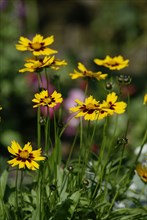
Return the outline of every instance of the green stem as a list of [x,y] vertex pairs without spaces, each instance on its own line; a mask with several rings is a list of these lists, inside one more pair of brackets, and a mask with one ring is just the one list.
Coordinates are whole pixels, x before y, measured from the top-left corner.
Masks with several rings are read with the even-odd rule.
[[41,190],[42,192],[41,187],[42,187],[40,183],[40,196],[39,201],[40,199],[40,203],[39,210],[40,208],[39,215],[39,219],[41,220],[41,205],[42,207],[41,202]]
[[21,202],[21,216],[23,219],[23,195],[22,190],[23,192],[23,186],[22,188],[23,184],[23,170],[21,170],[21,175],[20,184],[20,188]]
[[18,169],[17,167],[16,174],[16,178],[15,182],[16,190],[16,196],[15,194],[16,197],[16,201],[15,199],[16,203],[16,219],[18,220]]
[[70,118],[70,119],[65,125],[62,129],[59,135],[59,137],[60,139],[65,130],[69,125],[70,121],[76,116],[74,114],[73,117]]
[[86,97],[88,89],[88,79],[86,82],[85,93],[84,91],[85,97]]
[[80,118],[80,151],[78,163],[78,169],[79,167],[78,171],[79,169],[78,176],[78,184],[80,184],[81,176],[81,171],[80,166],[82,157],[82,153],[83,149],[82,151],[83,143],[83,129],[82,122],[82,118]]
[[40,107],[38,107],[37,114],[37,147],[40,148],[41,144],[41,130],[40,117]]
[[106,131],[108,123],[108,116],[105,121],[105,122],[103,130],[103,137],[101,138],[103,138],[101,147],[100,152],[99,158],[100,160],[100,164],[103,158],[104,153],[106,145]]
[[69,155],[67,160],[66,167],[68,167],[71,157],[75,144],[76,140],[77,140],[78,132],[77,132],[74,138],[70,151]]
[[91,136],[90,145],[92,145],[95,133],[97,125],[98,120],[97,119],[94,125],[93,131]]
[[81,179],[83,179],[85,172],[88,160],[89,152],[90,146],[91,148],[89,141],[90,126],[90,120],[88,121],[87,132],[87,137],[86,135],[87,140],[83,149],[82,150],[82,157],[83,163],[82,161],[83,165],[82,163],[81,175]]
[[125,146],[122,146],[122,152],[120,160],[118,166],[116,174],[116,179],[118,177],[120,170],[123,158],[124,154]]
[[[105,145],[106,137],[106,130],[108,122],[108,121],[107,117],[106,119],[103,130],[103,139],[101,147],[100,152],[99,158],[97,162],[96,173],[95,175],[96,177],[99,171],[99,166],[102,166],[102,161],[104,153],[105,147],[106,143]],[[91,196],[91,197],[93,200],[95,196],[98,189],[99,188],[101,188],[101,186],[103,178],[104,172],[107,162],[106,161],[102,168],[101,173],[99,180],[96,185],[95,188],[95,189],[92,195]]]

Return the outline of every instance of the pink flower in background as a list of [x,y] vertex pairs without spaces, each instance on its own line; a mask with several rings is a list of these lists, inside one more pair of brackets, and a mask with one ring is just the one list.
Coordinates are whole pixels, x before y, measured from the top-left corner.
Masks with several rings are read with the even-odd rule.
[[0,11],[4,10],[7,6],[8,4],[8,0],[1,0],[0,3]]
[[[69,112],[69,108],[75,105],[75,101],[73,100],[78,99],[82,101],[83,101],[85,96],[83,91],[81,89],[75,88],[73,89],[71,89],[68,94],[68,97],[64,100],[63,104],[65,109]],[[79,122],[79,118],[77,118],[73,117],[73,114],[71,114],[67,116],[65,120],[67,123],[69,120],[69,125],[65,130],[65,134],[69,136],[70,136],[74,135],[76,131],[76,127],[78,126]]]

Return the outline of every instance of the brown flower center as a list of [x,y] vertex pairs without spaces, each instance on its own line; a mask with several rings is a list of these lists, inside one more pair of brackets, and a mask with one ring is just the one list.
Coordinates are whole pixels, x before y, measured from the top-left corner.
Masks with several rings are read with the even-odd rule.
[[38,42],[36,42],[31,45],[33,49],[37,50],[41,48],[42,47],[40,43]]
[[20,158],[24,159],[28,159],[29,157],[29,152],[26,150],[22,151],[19,153]]

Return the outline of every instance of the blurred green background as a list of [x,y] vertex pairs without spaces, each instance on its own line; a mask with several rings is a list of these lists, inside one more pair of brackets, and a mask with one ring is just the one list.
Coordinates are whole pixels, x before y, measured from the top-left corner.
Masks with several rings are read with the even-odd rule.
[[[72,72],[77,66],[77,62],[83,62],[88,69],[97,69],[93,63],[93,58],[105,58],[106,54],[112,56],[123,55],[125,59],[130,59],[129,67],[121,71],[122,74],[129,74],[132,78],[132,82],[129,88],[130,94],[132,100],[130,108],[131,114],[131,126],[129,130],[130,148],[135,149],[141,142],[145,128],[145,111],[143,108],[143,96],[147,89],[147,12],[147,0],[40,0],[0,0],[0,93],[0,104],[4,108],[0,113],[1,117],[0,128],[0,164],[6,164],[6,159],[8,155],[6,146],[10,145],[10,141],[14,139],[21,143],[25,143],[28,141],[34,141],[36,133],[36,115],[33,110],[31,101],[33,96],[33,78],[27,73],[21,74],[17,71],[22,68],[24,64],[24,58],[29,54],[16,51],[15,45],[21,35],[32,38],[37,32],[45,37],[54,35],[55,41],[51,48],[59,50],[58,57],[61,59],[66,59],[69,65],[58,71],[60,72],[63,92],[65,98],[72,87],[76,87],[74,82],[70,80],[68,73]],[[101,94],[101,91],[96,87],[95,95]],[[0,171],[3,169],[1,165]]]

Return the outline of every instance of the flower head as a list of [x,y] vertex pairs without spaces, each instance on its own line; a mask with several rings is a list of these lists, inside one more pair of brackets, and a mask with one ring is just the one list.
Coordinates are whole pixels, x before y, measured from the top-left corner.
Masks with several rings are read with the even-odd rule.
[[63,66],[67,65],[67,62],[64,60],[62,60],[55,58],[53,62],[51,63],[50,68],[54,70],[58,70],[61,66]]
[[61,94],[56,92],[55,90],[51,95],[48,94],[48,90],[44,90],[39,93],[36,93],[35,96],[34,100],[33,98],[32,101],[33,102],[37,103],[32,107],[35,108],[41,106],[46,106],[51,108],[55,107],[58,103],[62,103],[63,99]]
[[35,161],[38,161],[45,160],[45,157],[41,156],[41,148],[40,148],[37,150],[32,150],[32,147],[30,142],[29,142],[23,146],[25,147],[21,148],[21,147],[16,141],[12,141],[11,146],[8,146],[8,152],[12,154],[14,158],[13,159],[8,161],[9,164],[13,167],[19,165],[19,169],[27,167],[28,169],[35,170],[39,168],[39,164]]
[[31,58],[33,59],[26,59],[26,63],[24,64],[25,68],[19,70],[19,72],[36,72],[41,70],[45,67],[47,67],[51,66],[51,65],[54,61],[55,57],[54,59],[54,56],[50,57],[51,56],[45,56],[44,58],[36,59],[38,60]]
[[98,102],[91,96],[89,96],[89,97],[85,99],[85,102],[81,102],[81,101],[76,99],[75,101],[78,105],[69,109],[72,113],[76,113],[75,117],[77,118],[78,117],[84,117],[85,120],[92,120],[90,121],[98,119],[98,116],[99,102]]
[[106,78],[107,76],[107,74],[102,74],[102,72],[98,71],[100,72],[95,72],[95,73],[91,71],[86,69],[86,68],[83,64],[79,62],[78,65],[78,70],[80,71],[74,70],[74,73],[70,73],[69,75],[70,75],[72,79],[76,79],[81,77],[83,78],[87,77],[88,78],[94,78],[98,80],[101,80]]
[[144,100],[143,104],[147,104],[147,92],[144,96]]
[[140,164],[139,163],[136,167],[136,171],[139,176],[143,182],[147,183],[147,166]]
[[39,59],[32,58],[26,59],[26,63],[24,64],[25,68],[19,70],[19,72],[36,72],[40,71],[44,68],[47,68],[48,67],[55,70],[57,70],[61,67],[60,66],[68,65],[67,64],[65,60],[61,60],[57,59],[53,56],[46,56],[43,58],[37,58]]
[[57,51],[49,48],[47,46],[53,43],[54,41],[54,36],[52,36],[45,38],[39,34],[35,34],[37,35],[31,40],[29,40],[29,39],[22,36],[20,38],[18,42],[20,43],[18,44],[16,44],[16,49],[22,51],[28,51],[26,50],[33,52],[34,57],[35,56],[44,55],[49,55],[57,53]]
[[94,59],[94,61],[97,65],[104,66],[110,69],[111,70],[120,70],[128,66],[129,60],[123,60],[125,59],[121,56],[116,56],[112,58],[113,57],[107,56],[106,57],[104,60],[98,59]]
[[103,102],[101,106],[102,109],[108,112],[108,114],[112,115],[114,113],[120,114],[124,113],[127,106],[127,104],[125,102],[121,101],[122,102],[117,102],[118,97],[115,92],[111,92],[113,93],[108,94],[106,100],[104,101]]

